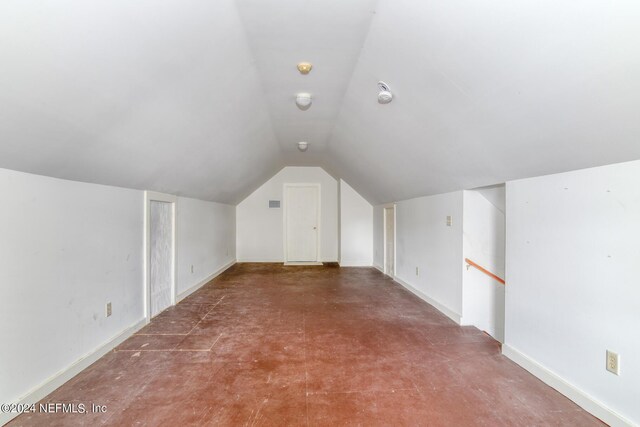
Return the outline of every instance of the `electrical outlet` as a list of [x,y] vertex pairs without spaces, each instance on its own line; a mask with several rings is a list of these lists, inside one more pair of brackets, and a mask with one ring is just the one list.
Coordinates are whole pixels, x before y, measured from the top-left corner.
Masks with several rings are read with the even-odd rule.
[[452,216],[447,216],[446,219],[446,225],[448,226],[452,226]]
[[612,351],[608,350],[607,349],[606,356],[606,370],[616,375],[619,375],[620,365],[620,359],[618,354]]
[[110,302],[109,301],[106,305],[106,317],[110,317],[112,314],[112,303]]
[[192,275],[194,272],[194,267],[192,264],[190,268]]
[[415,272],[416,276],[420,275],[419,274],[419,269],[420,268],[416,267]]

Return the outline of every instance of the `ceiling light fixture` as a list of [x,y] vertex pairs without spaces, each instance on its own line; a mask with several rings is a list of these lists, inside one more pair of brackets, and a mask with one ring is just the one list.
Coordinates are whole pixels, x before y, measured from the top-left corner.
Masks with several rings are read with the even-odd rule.
[[378,94],[378,102],[381,104],[386,104],[390,103],[393,99],[393,95],[391,92],[390,88],[385,82],[381,81],[378,82],[378,87],[380,91]]
[[297,63],[297,68],[300,73],[304,75],[307,75],[312,70],[313,66],[311,63],[307,62],[302,62],[298,64]]
[[295,101],[298,108],[304,111],[310,108],[312,101],[312,99],[311,94],[307,93],[300,93],[296,95],[296,99]]
[[303,152],[307,150],[309,145],[308,142],[302,141],[300,143],[299,141],[297,145],[299,150]]

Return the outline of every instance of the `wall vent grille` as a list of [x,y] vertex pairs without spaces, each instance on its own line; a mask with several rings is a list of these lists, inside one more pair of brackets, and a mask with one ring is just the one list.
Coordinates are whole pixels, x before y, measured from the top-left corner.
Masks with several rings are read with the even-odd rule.
[[269,200],[269,208],[280,208],[280,201],[278,200]]

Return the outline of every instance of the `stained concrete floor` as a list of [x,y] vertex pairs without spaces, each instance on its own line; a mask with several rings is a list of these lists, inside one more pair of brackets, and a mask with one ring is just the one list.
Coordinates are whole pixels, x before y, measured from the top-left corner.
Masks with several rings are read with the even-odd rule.
[[474,327],[457,327],[451,320],[372,268],[289,267],[273,264],[238,264],[176,306],[163,312],[142,330],[50,395],[43,401],[107,405],[106,414],[23,414],[10,425],[134,425],[157,426],[208,425],[233,426],[250,425],[471,426],[531,425],[576,426],[603,425],[594,417],[501,355],[498,343]]

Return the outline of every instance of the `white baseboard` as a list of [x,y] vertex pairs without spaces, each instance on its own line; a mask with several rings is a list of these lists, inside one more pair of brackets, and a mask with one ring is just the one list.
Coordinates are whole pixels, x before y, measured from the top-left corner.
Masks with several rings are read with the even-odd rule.
[[339,262],[339,266],[342,267],[372,267],[372,266],[371,262],[363,261],[359,261],[355,260],[357,261],[343,261]]
[[321,266],[324,264],[321,262],[284,262],[284,266]]
[[[53,376],[31,390],[17,401],[16,404],[34,404],[41,400],[95,362],[124,341],[148,323],[144,318],[127,328],[99,347],[79,359],[67,367],[53,375]],[[3,425],[19,415],[19,413],[0,413],[0,425]]]
[[373,264],[373,267],[380,271],[381,273],[385,274],[384,269],[383,267],[376,264]]
[[[282,258],[278,259],[267,260],[263,259],[256,259],[250,258],[248,259],[239,259],[238,258],[237,263],[277,263],[284,264],[285,262]],[[339,261],[335,260],[326,260],[322,260],[318,262],[322,264],[325,263],[336,263]]]
[[223,266],[207,277],[186,290],[177,295],[176,299],[176,303],[181,301],[188,296],[218,276],[231,267],[236,264],[236,260],[233,260]]
[[503,344],[502,349],[502,354],[507,357],[574,402],[585,410],[606,423],[612,426],[634,426],[635,424],[629,420],[618,414],[596,399],[577,388],[549,369],[517,350],[507,344]]
[[461,315],[453,311],[441,303],[433,299],[402,280],[396,276],[392,278],[398,283],[417,296],[436,308],[452,320],[458,324],[460,324],[461,320]]

